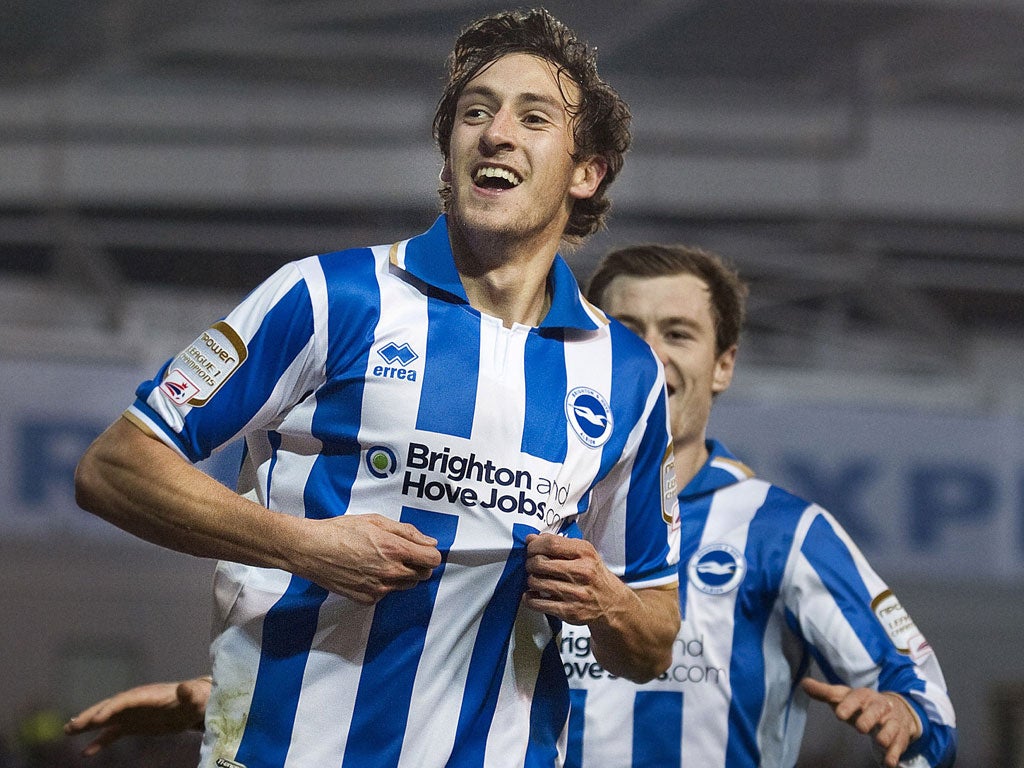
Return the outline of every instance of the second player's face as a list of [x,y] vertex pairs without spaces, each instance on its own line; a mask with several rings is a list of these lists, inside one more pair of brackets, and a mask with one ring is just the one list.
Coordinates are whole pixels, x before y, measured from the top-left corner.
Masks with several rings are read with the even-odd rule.
[[568,77],[560,76],[550,62],[529,54],[515,53],[498,58],[467,83],[458,101],[448,155],[441,177],[452,186],[451,214],[463,226],[510,238],[561,238],[575,199],[592,196],[604,174],[602,162],[592,159],[577,163],[573,158],[574,145],[572,120],[566,100],[578,99],[578,87]]
[[664,365],[668,394],[672,435],[676,444],[703,439],[714,395],[727,389],[731,381],[736,349],[731,347],[720,355],[716,354],[715,331],[709,291],[703,280],[690,273],[650,278],[618,276],[608,285],[604,293],[603,309],[647,341]]

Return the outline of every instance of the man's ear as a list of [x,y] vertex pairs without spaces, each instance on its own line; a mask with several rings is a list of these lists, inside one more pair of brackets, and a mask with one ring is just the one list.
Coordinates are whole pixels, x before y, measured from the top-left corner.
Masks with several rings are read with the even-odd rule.
[[569,192],[570,196],[576,199],[584,199],[592,197],[596,192],[608,169],[607,162],[603,157],[595,155],[577,164],[573,172],[573,177]]
[[735,362],[738,349],[735,344],[722,353],[715,361],[712,384],[712,392],[716,395],[728,389],[731,384],[735,367]]
[[444,184],[450,184],[452,179],[452,175],[450,163],[450,159],[446,158],[439,174],[439,181]]

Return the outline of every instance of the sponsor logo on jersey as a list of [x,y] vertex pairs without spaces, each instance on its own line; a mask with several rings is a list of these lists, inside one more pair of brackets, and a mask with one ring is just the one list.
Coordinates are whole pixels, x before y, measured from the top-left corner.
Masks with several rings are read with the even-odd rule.
[[909,615],[891,590],[886,590],[873,599],[870,607],[882,625],[893,644],[900,653],[910,656],[916,663],[932,652],[932,648]]
[[420,357],[408,343],[397,344],[392,341],[377,350],[377,354],[387,365],[376,364],[372,370],[372,375],[383,378],[393,378],[412,381],[417,380],[417,371],[407,367]]
[[[505,466],[474,452],[459,455],[446,445],[439,450],[422,443],[409,443],[401,479],[401,494],[416,499],[457,505],[464,508],[520,515],[539,520],[545,526],[557,526],[569,513],[563,511],[570,501],[570,486],[554,479],[541,476],[522,468]],[[386,474],[374,474],[382,478]]]
[[[645,685],[645,689],[660,688],[667,690],[678,690],[678,684],[701,684],[718,685],[729,678],[726,668],[712,664],[705,656],[705,643],[703,634],[689,639],[681,632],[674,641],[673,664],[653,681]],[[558,640],[564,670],[571,687],[585,687],[589,681],[606,679],[614,681],[618,677],[604,669],[593,657],[589,631],[584,627],[576,627],[565,624]]]
[[177,356],[169,367],[168,372],[160,386],[160,390],[175,404],[200,407],[206,404],[248,357],[247,347],[235,330],[222,320],[202,333],[194,342]]
[[613,425],[610,407],[602,394],[589,387],[576,387],[567,394],[565,401],[565,412],[569,423],[575,433],[584,444],[592,448],[600,447],[607,441],[612,432]]
[[741,582],[746,572],[746,562],[742,552],[727,544],[718,542],[704,546],[693,555],[688,564],[688,576],[691,583],[699,590],[710,595],[718,595],[725,594],[735,589]]
[[398,461],[394,452],[389,448],[385,446],[373,446],[366,451],[365,458],[366,467],[372,476],[383,479],[395,473],[398,467]]
[[216,768],[246,768],[246,766],[239,762],[222,757],[218,757],[215,761]]

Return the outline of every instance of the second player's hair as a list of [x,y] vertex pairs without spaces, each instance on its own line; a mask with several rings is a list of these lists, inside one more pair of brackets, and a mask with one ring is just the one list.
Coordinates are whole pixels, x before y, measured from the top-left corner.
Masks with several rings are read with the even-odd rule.
[[748,288],[735,269],[725,263],[719,255],[697,247],[682,245],[641,244],[613,250],[603,257],[592,275],[586,293],[588,300],[601,308],[608,286],[618,276],[650,278],[690,273],[703,281],[709,289],[711,309],[716,332],[716,355],[738,343],[745,319]]

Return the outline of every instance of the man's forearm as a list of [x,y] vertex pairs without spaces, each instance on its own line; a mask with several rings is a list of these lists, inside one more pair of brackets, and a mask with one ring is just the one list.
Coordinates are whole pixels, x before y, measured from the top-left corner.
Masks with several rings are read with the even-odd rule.
[[238,495],[184,460],[171,449],[122,417],[94,442],[80,461],[75,479],[77,501],[82,508],[133,534],[158,545],[197,556],[231,560],[259,566],[286,567],[281,544],[288,539],[289,528],[301,522],[268,510]]
[[678,591],[676,587],[657,587],[638,590],[629,590],[629,597],[619,601],[614,608],[589,624],[595,658],[609,673],[640,683],[647,682],[665,671],[671,663],[673,644],[680,626]]

